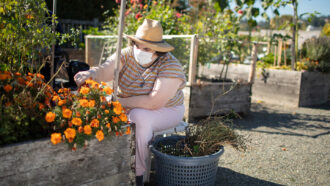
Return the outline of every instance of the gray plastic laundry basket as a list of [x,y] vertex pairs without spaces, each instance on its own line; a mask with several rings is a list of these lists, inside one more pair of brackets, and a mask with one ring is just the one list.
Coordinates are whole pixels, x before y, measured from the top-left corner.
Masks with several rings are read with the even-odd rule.
[[[167,153],[182,152],[183,150],[183,146],[177,147],[176,143],[180,140],[184,138],[184,136],[168,136],[170,137],[160,138],[153,142],[151,150],[154,154],[155,160],[156,180],[158,186],[168,185],[169,186],[177,185],[179,186],[183,185],[206,186],[213,186],[215,182],[219,158],[223,154],[224,150],[222,146],[219,151],[211,155],[204,156],[198,157],[185,157],[170,155]],[[160,149],[166,150],[167,154],[161,152]]]

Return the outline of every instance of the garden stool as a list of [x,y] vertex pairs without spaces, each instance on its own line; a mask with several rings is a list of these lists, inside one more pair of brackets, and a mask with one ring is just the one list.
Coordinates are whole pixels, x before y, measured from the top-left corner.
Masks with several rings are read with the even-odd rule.
[[[181,121],[177,126],[169,129],[157,132],[154,132],[153,135],[152,139],[150,143],[151,144],[152,144],[151,142],[153,141],[156,136],[160,136],[166,137],[167,135],[184,131],[188,127],[188,123]],[[149,156],[146,161],[146,163],[147,169],[143,177],[144,178],[144,182],[149,182],[150,177],[151,161],[151,145],[149,145]]]

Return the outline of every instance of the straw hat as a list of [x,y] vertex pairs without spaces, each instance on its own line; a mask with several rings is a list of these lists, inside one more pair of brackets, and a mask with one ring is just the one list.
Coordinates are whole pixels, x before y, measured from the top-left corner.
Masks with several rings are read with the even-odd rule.
[[159,52],[167,52],[171,51],[175,48],[174,47],[164,41],[162,37],[163,37],[163,30],[161,24],[157,21],[149,19],[145,19],[141,26],[137,29],[136,34],[132,36],[127,35],[128,38],[134,41],[142,44],[148,47],[149,48]]

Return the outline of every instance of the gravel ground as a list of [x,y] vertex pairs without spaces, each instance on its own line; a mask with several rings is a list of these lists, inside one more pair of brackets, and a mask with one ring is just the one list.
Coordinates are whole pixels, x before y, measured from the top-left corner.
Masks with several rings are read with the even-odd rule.
[[218,171],[216,185],[313,185],[330,185],[330,102],[319,107],[309,108],[287,108],[280,106],[268,105],[261,103],[253,103],[251,107],[251,113],[242,119],[234,121],[238,126],[238,132],[247,137],[250,141],[248,151],[244,153],[235,151],[232,147],[225,147],[225,152],[220,158]]
[[[225,152],[220,158],[218,167],[216,185],[309,185],[330,185],[330,100],[328,103],[318,107],[310,108],[291,108],[261,103],[252,103],[250,114],[242,118],[234,121],[237,126],[237,132],[247,137],[249,142],[247,152],[239,152],[229,146],[225,146]],[[155,175],[152,172],[150,183],[145,185],[156,185],[154,179]]]

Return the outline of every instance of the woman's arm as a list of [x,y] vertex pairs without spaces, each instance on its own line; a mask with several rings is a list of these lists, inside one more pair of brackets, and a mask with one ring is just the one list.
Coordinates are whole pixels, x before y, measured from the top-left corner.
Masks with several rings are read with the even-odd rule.
[[156,79],[154,87],[150,94],[148,95],[135,96],[126,98],[119,98],[119,100],[118,100],[124,107],[129,108],[143,108],[152,110],[157,109],[158,109],[165,106],[168,101],[169,100],[174,97],[180,86],[183,82],[181,79],[175,78],[160,78]]

